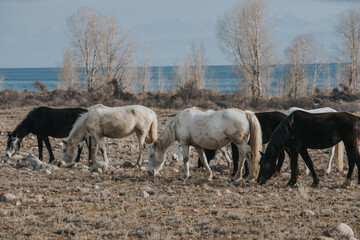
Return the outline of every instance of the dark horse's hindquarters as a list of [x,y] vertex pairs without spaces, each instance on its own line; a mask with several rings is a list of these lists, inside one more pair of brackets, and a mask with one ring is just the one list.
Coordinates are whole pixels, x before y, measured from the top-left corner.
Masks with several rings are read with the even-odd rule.
[[321,113],[313,114],[301,111],[295,111],[284,120],[274,132],[268,145],[265,154],[261,157],[260,164],[260,171],[257,181],[261,184],[265,183],[276,171],[276,157],[285,146],[291,150],[291,178],[288,184],[292,186],[296,183],[296,174],[298,154],[302,154],[303,159],[305,163],[310,170],[313,178],[313,186],[317,186],[319,182],[318,178],[314,170],[312,161],[306,151],[307,148],[316,149],[325,149],[333,146],[343,140],[345,146],[348,159],[349,169],[344,186],[350,186],[352,173],[356,163],[358,170],[358,184],[360,184],[360,156],[359,152],[360,136],[360,122],[358,117],[348,113],[343,112],[331,113]]
[[[83,113],[87,112],[87,109],[78,108],[74,108],[54,109],[47,107],[40,107],[32,109],[29,113],[25,118],[16,128],[12,133],[9,133],[6,152],[6,155],[11,156],[16,153],[16,152],[20,146],[20,143],[25,136],[31,133],[37,136],[38,145],[39,153],[39,159],[43,160],[43,153],[42,155],[43,146],[43,142],[44,142],[48,150],[50,157],[50,162],[54,161],[54,157],[49,140],[49,136],[56,138],[63,138],[68,137],[73,125],[79,116]],[[82,147],[79,147],[77,162],[79,159]]]

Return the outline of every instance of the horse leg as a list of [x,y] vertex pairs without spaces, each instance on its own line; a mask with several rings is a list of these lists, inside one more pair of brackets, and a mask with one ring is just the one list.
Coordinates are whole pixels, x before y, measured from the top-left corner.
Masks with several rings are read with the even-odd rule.
[[91,137],[91,150],[90,148],[91,154],[89,154],[89,164],[91,165],[96,162],[96,157],[98,149],[98,145],[96,139],[93,137]]
[[236,173],[238,168],[238,164],[239,152],[237,147],[232,141],[231,144],[232,155],[233,163],[233,171],[231,175],[231,177],[234,177]]
[[97,140],[99,147],[100,151],[103,157],[103,160],[107,163],[109,162],[106,151],[105,142],[103,140],[99,140],[98,142]]
[[43,160],[43,140],[41,136],[39,135],[37,135],[38,148],[39,154],[39,159],[42,160]]
[[326,171],[327,174],[330,174],[331,170],[331,164],[333,159],[335,155],[335,146],[331,148],[331,154],[327,170]]
[[189,167],[189,146],[184,144],[180,144],[182,145],[183,159],[183,165],[184,163],[183,169],[183,173],[181,177],[180,176],[180,180],[184,180],[186,179],[190,176]]
[[276,175],[277,173],[277,176],[280,176],[281,174],[281,169],[284,161],[285,155],[285,151],[283,150],[281,150],[278,157],[277,171]]
[[[207,163],[209,164],[211,160],[215,157],[216,153],[216,150],[204,149],[203,150],[206,156]],[[198,163],[198,168],[200,168],[204,167],[204,164],[203,164],[201,159],[199,154]]]
[[222,149],[220,149],[220,151],[226,160],[227,162],[227,166],[230,167],[231,163],[230,158],[227,152]]
[[203,149],[201,148],[195,147],[197,148],[195,148],[198,153],[200,159],[208,173],[208,180],[211,180],[212,178],[212,172],[209,166],[206,155],[205,154]]
[[76,163],[80,162],[80,158],[84,143],[82,140],[81,142],[78,146],[78,151],[76,159],[75,157],[75,161]]
[[49,161],[50,163],[53,162],[54,158],[55,159],[53,154],[50,142],[48,136],[47,136],[44,138],[43,139],[45,143],[45,145],[49,153],[50,157],[50,161]]
[[291,174],[291,178],[287,185],[290,186],[294,186],[296,184],[297,178],[297,173],[296,173],[298,165],[298,151],[295,151],[295,149],[292,149],[292,153],[290,158]]
[[343,185],[341,186],[346,187],[352,186],[351,185],[351,181],[352,175],[354,168],[355,164],[355,162],[358,168],[358,174],[359,172],[359,153],[358,146],[353,146],[353,143],[346,143],[344,142],[347,154],[348,160],[348,164],[349,168],[348,169],[348,173],[345,181]]
[[238,149],[238,160],[237,158],[238,164],[238,168],[237,168],[235,176],[231,179],[234,181],[243,179],[242,178],[242,172],[244,164],[244,158],[247,147],[247,145],[246,143],[242,143],[237,145],[236,145]]
[[145,139],[146,135],[142,132],[138,131],[136,131],[136,134],[138,139],[139,153],[138,158],[136,164],[136,166],[141,167],[142,161],[141,157],[142,153],[142,148],[143,148],[145,143]]
[[311,173],[313,178],[313,182],[311,186],[314,187],[318,186],[319,182],[319,180],[315,172],[312,160],[311,159],[306,148],[304,148],[300,150],[300,154]]

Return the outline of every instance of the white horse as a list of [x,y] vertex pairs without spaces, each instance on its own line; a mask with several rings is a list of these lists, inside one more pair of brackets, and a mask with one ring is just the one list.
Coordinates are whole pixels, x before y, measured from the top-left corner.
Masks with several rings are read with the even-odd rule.
[[184,110],[174,117],[165,127],[160,134],[158,139],[151,145],[148,150],[149,154],[148,171],[151,175],[157,175],[163,166],[165,161],[165,154],[168,147],[176,141],[180,142],[182,147],[184,168],[183,173],[180,179],[185,179],[189,177],[189,147],[192,146],[196,149],[200,158],[208,173],[208,180],[212,179],[212,173],[205,156],[203,149],[218,149],[223,147],[232,142],[238,147],[239,153],[239,168],[233,180],[240,179],[244,161],[248,148],[247,142],[250,138],[250,145],[253,157],[249,162],[249,166],[251,177],[256,178],[259,170],[260,151],[262,146],[262,136],[260,124],[254,114],[246,113],[238,109],[230,109],[213,112],[205,112],[196,108],[190,108]]
[[[182,149],[181,145],[177,140],[175,143],[175,147],[173,152],[171,156],[172,160],[174,160],[179,161],[179,156],[181,153]],[[229,156],[227,152],[222,148],[218,150],[222,153],[222,154],[226,160],[227,162],[228,167],[230,167],[231,163],[230,157]]]
[[[334,155],[337,163],[338,170],[341,172],[343,171],[343,165],[344,149],[344,145],[342,141],[331,148],[331,155],[327,170],[325,172],[329,174],[331,171],[331,164],[334,157]],[[311,113],[322,113],[333,112],[337,112],[337,111],[329,107],[319,108],[318,109],[306,110],[301,108],[295,107],[291,107],[291,108],[285,111],[284,114],[288,116],[293,112],[297,110],[299,110]],[[309,171],[309,170],[306,166],[306,172],[308,175]]]
[[75,159],[78,142],[85,137],[91,136],[93,140],[92,154],[91,155],[94,159],[91,160],[95,162],[97,147],[98,145],[99,147],[105,162],[108,162],[108,158],[106,152],[105,143],[102,137],[117,138],[122,138],[135,133],[138,139],[139,151],[138,159],[136,165],[141,166],[141,153],[146,141],[147,144],[153,143],[157,138],[157,118],[155,112],[146,107],[138,105],[118,107],[107,107],[99,104],[91,107],[87,112],[80,116],[73,126],[73,127],[66,141],[63,141],[63,160],[68,163],[72,163]]

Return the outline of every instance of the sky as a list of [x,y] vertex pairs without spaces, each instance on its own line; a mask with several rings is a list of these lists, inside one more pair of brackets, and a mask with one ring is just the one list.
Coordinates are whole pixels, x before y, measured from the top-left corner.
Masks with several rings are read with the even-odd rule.
[[[185,52],[189,50],[192,43],[203,43],[206,53],[207,65],[228,65],[233,62],[220,50],[216,33],[216,27],[217,19],[223,15],[226,10],[230,9],[242,0],[101,0],[0,0],[0,68],[60,67],[62,60],[62,50],[71,46],[66,34],[66,18],[75,14],[78,9],[82,7],[92,8],[98,13],[105,16],[114,16],[120,25],[136,36],[137,40],[137,59],[140,64],[144,56],[144,48],[150,56],[151,66],[163,66],[176,65],[183,59]],[[331,53],[331,46],[336,42],[336,35],[333,28],[339,13],[352,7],[360,7],[360,0],[267,0],[270,11],[269,17],[276,17],[276,23],[273,30],[273,36],[278,44],[277,51],[280,58],[286,48],[296,36],[302,33],[313,33],[317,41],[323,44],[327,52]]]

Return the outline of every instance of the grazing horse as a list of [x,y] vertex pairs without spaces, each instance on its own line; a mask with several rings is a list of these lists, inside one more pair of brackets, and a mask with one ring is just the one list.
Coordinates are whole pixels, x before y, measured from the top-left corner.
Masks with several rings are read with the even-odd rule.
[[313,114],[301,111],[295,111],[284,120],[273,133],[265,152],[262,156],[260,162],[260,171],[257,179],[258,183],[263,184],[276,172],[276,159],[282,148],[287,147],[291,149],[291,178],[287,185],[294,186],[297,180],[296,170],[298,162],[298,154],[302,152],[302,156],[305,163],[310,170],[313,178],[312,186],[318,186],[319,180],[314,170],[312,161],[309,155],[304,152],[307,148],[316,149],[325,149],[333,146],[343,140],[345,146],[348,159],[349,168],[345,183],[342,185],[346,187],[351,185],[351,177],[356,163],[358,170],[358,184],[360,184],[360,155],[359,151],[360,139],[360,122],[358,117],[348,113],[343,112],[329,113],[323,113]]
[[244,157],[249,148],[247,144],[250,139],[250,146],[253,157],[249,162],[250,173],[252,177],[257,178],[259,163],[258,161],[260,157],[259,151],[262,147],[261,132],[260,124],[254,114],[244,112],[238,109],[228,109],[220,111],[211,111],[205,112],[196,108],[190,108],[184,110],[174,117],[164,128],[156,141],[148,149],[149,154],[148,171],[150,175],[156,175],[164,165],[166,149],[177,140],[182,146],[184,168],[183,173],[180,179],[185,179],[189,177],[189,147],[194,146],[200,157],[208,173],[208,180],[212,179],[212,172],[208,164],[203,149],[218,149],[223,147],[232,142],[236,145],[239,150],[240,156],[239,160],[240,166],[234,178],[236,180],[242,177],[240,173],[242,169]]
[[[343,169],[344,146],[342,142],[340,142],[331,148],[331,154],[327,170],[325,172],[329,174],[331,171],[331,164],[334,157],[335,155],[335,159],[337,163],[338,170],[342,173]],[[331,108],[327,107],[309,110],[307,110],[297,107],[291,107],[291,108],[285,111],[284,113],[287,117],[288,116],[293,112],[297,110],[303,111],[311,113],[322,113],[333,112],[337,112],[337,111]],[[307,168],[306,167],[306,171],[307,175],[309,173],[309,169]]]
[[[21,140],[30,133],[36,135],[38,144],[39,155],[39,159],[43,161],[43,143],[45,143],[50,156],[50,163],[55,159],[52,151],[50,142],[48,137],[50,136],[56,138],[63,138],[67,137],[74,123],[81,114],[87,112],[87,109],[77,108],[72,108],[56,109],[45,107],[39,107],[31,110],[22,122],[17,126],[13,132],[9,132],[6,151],[6,156],[11,157],[15,154],[20,147]],[[79,160],[82,148],[82,145],[78,150],[77,161]]]
[[[256,116],[260,124],[262,132],[262,143],[265,144],[269,142],[271,135],[276,128],[281,122],[282,120],[286,119],[286,115],[280,112],[272,111],[274,112],[269,112],[255,113],[255,117]],[[232,176],[236,174],[238,167],[238,162],[237,160],[239,156],[238,150],[235,144],[231,143],[231,147],[232,151],[234,166]],[[204,149],[205,154],[208,161],[208,163],[213,159],[217,150]],[[280,174],[280,172],[285,156],[284,150],[282,150],[279,155],[278,160],[277,170]],[[245,163],[245,172],[244,176],[246,177],[248,174],[247,160]],[[198,161],[198,168],[204,167],[200,159]],[[177,149],[179,148],[175,148],[173,155],[181,150]],[[181,145],[177,143],[177,147],[181,147]]]
[[87,113],[83,114],[75,123],[66,141],[63,141],[63,160],[68,163],[72,163],[76,157],[75,152],[75,147],[80,140],[87,136],[91,136],[93,140],[93,152],[91,155],[95,158],[91,160],[95,163],[96,151],[98,146],[105,162],[108,162],[108,159],[104,142],[103,137],[116,138],[122,138],[135,133],[138,139],[139,153],[138,159],[136,165],[141,166],[141,155],[145,142],[148,144],[153,143],[157,137],[157,118],[155,112],[148,108],[140,105],[136,105],[119,107],[109,107],[99,104],[89,108]]

